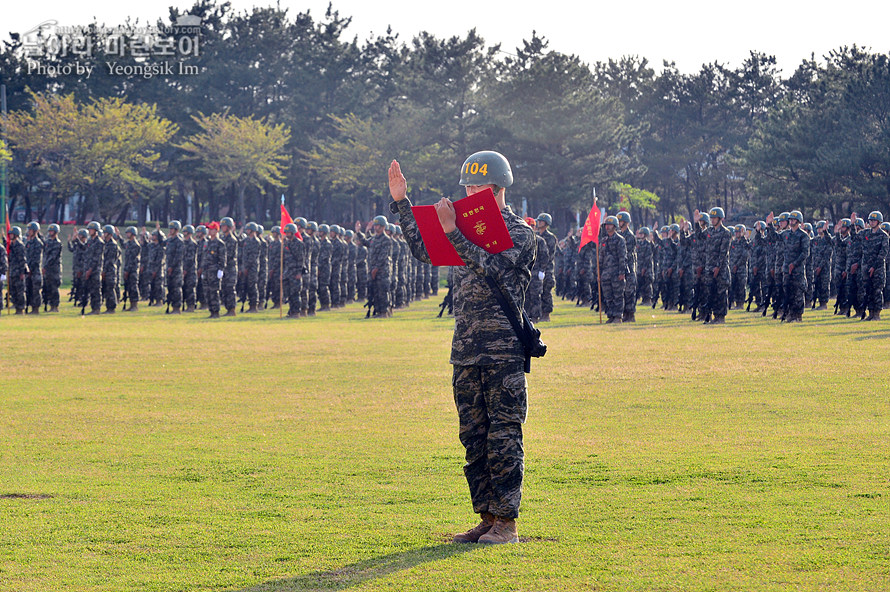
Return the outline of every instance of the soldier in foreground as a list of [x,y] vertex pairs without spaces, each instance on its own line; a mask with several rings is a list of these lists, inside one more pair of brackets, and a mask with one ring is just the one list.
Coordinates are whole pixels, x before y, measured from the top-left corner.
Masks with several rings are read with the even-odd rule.
[[[496,282],[518,313],[523,307],[523,295],[528,285],[535,253],[535,235],[531,228],[505,204],[505,191],[513,182],[512,172],[506,159],[499,153],[486,151],[472,154],[461,168],[460,182],[468,196],[488,188],[492,189],[514,246],[498,254],[491,254],[470,243],[457,229],[455,211],[451,201],[445,198],[435,204],[442,230],[467,266],[453,267],[455,329],[452,343],[453,391],[460,421],[460,439],[466,450],[465,473],[470,489],[474,512],[481,514],[480,524],[454,537],[454,542],[497,544],[518,542],[516,522],[520,506],[524,464],[522,428],[527,412],[526,382],[523,369],[525,360],[524,348],[486,281],[486,276]],[[391,211],[399,214],[403,230],[413,255],[422,261],[430,261],[407,198],[407,183],[397,162],[393,161],[388,172],[392,198]]]
[[61,262],[62,244],[58,238],[58,234],[60,229],[58,224],[50,224],[48,228],[48,235],[44,243],[43,266],[43,275],[45,298],[45,306],[49,305],[49,312],[59,312],[59,289],[61,284],[62,268]]
[[141,254],[141,246],[137,240],[137,229],[131,225],[125,231],[126,240],[123,249],[123,277],[125,298],[129,301],[129,308],[124,310],[130,312],[134,312],[138,311],[139,294],[139,273]]

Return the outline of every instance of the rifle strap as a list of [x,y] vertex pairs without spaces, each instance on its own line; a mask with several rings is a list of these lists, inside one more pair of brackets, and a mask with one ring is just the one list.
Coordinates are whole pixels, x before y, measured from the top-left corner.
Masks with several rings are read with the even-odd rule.
[[528,353],[532,348],[532,344],[526,342],[525,335],[522,329],[522,325],[517,317],[515,312],[500,287],[494,279],[486,274],[485,279],[494,296],[511,325],[525,352],[525,358],[524,369],[526,373],[530,372],[530,357]]

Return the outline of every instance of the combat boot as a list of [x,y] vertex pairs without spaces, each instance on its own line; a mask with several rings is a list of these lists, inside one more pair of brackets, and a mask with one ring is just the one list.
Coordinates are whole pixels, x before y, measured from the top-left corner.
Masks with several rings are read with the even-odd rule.
[[181,310],[178,306],[177,308],[172,308],[170,312],[170,314],[174,314],[177,315],[181,314]]
[[235,309],[233,308],[229,308],[225,314],[225,315],[222,316],[229,317],[234,317],[236,316]]
[[475,543],[479,541],[479,538],[489,532],[495,523],[495,516],[486,512],[481,513],[481,519],[480,523],[465,532],[454,535],[452,543]]
[[135,303],[132,303],[128,310],[130,312],[137,312],[138,310],[138,304],[134,302]]
[[211,319],[216,319],[220,318],[220,315],[218,311],[214,312],[211,312],[211,313],[208,318]]
[[55,312],[58,313],[59,311],[58,306],[52,306],[49,311],[51,313]]
[[24,313],[23,309],[16,309],[15,315],[23,315]]
[[35,315],[39,315],[39,311],[40,312],[38,308],[34,308],[27,314]]
[[622,322],[627,322],[634,323],[635,321],[635,313],[631,312],[628,312],[622,320]]
[[246,312],[247,313],[249,314],[258,312],[257,308],[255,305],[251,305]]
[[550,322],[550,317],[549,313],[545,313],[541,315],[540,322]]
[[828,308],[826,303],[824,303],[820,305],[816,310],[827,310],[827,308]]
[[99,309],[92,309],[88,314],[87,312],[86,316],[94,315],[98,315],[102,313],[101,312]]
[[495,523],[488,532],[478,538],[478,543],[483,544],[503,544],[518,543],[519,541],[515,519],[500,517],[495,517]]
[[115,309],[106,309],[103,314],[113,314],[115,313]]
[[196,310],[195,305],[188,305],[185,312],[188,313],[194,313]]
[[715,316],[710,320],[710,324],[725,324],[725,317],[721,316]]
[[880,321],[881,319],[881,311],[879,310],[875,310],[877,311],[874,311],[872,320],[876,321]]

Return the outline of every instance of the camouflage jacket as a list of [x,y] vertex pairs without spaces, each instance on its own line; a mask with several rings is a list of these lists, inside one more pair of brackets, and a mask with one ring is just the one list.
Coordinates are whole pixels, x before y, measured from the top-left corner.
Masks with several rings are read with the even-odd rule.
[[333,247],[330,240],[326,237],[319,240],[319,248],[317,262],[317,277],[324,278],[330,279],[331,271],[331,262]]
[[834,274],[839,276],[850,268],[847,265],[847,259],[848,249],[850,242],[849,236],[843,236],[839,233],[837,233],[834,238],[834,247],[833,256]]
[[9,256],[8,263],[9,271],[8,276],[15,277],[25,275],[29,273],[29,269],[26,256],[25,245],[19,240],[15,240],[9,244]]
[[42,273],[43,261],[43,253],[44,247],[43,242],[38,236],[34,236],[26,241],[25,245],[26,257],[28,266],[30,273],[39,275]]
[[114,238],[111,238],[104,242],[102,270],[104,274],[109,275],[116,276],[119,267],[120,259],[120,249]]
[[240,244],[239,252],[240,262],[239,271],[251,274],[255,274],[259,272],[260,241],[256,236],[247,236]]
[[813,254],[813,262],[814,268],[821,268],[823,272],[827,270],[831,269],[833,249],[833,245],[831,240],[827,233],[815,237],[811,242],[811,246]]
[[72,254],[72,270],[76,277],[83,272],[83,257],[85,249],[85,244],[76,238],[74,239],[69,239],[67,245],[68,249]]
[[[523,346],[485,280],[488,275],[498,284],[519,317],[524,304],[524,295],[530,281],[535,251],[535,232],[508,206],[500,211],[514,244],[511,248],[496,254],[491,254],[470,242],[456,229],[446,235],[466,265],[452,268],[455,327],[452,342],[451,363],[455,365],[488,365],[525,360]],[[393,204],[399,215],[405,238],[414,257],[421,261],[431,262],[410,208],[410,201],[405,199]]]
[[705,232],[699,232],[704,235],[705,249],[705,258],[704,265],[706,272],[710,272],[715,268],[720,268],[721,271],[729,269],[729,250],[731,239],[731,232],[722,223],[716,227],[712,226]]
[[183,276],[191,276],[196,274],[197,266],[197,259],[198,245],[193,238],[183,239],[183,247],[182,266]]
[[617,231],[612,235],[605,234],[601,239],[599,247],[599,263],[601,276],[604,280],[615,278],[620,275],[627,273],[627,250],[624,237]]
[[87,240],[84,256],[84,272],[90,271],[93,278],[102,272],[104,260],[104,241],[97,235]]
[[169,237],[166,241],[165,249],[166,265],[172,275],[181,275],[184,245],[182,238],[178,235]]
[[146,267],[151,274],[158,274],[163,275],[164,271],[165,253],[163,245],[159,242],[157,243],[153,242],[149,244],[149,255]]
[[225,260],[226,264],[225,271],[226,276],[230,277],[236,275],[238,271],[238,251],[239,243],[233,232],[226,235],[219,234],[218,236],[226,246],[226,256]]
[[285,277],[290,278],[294,278],[298,275],[305,273],[305,256],[306,246],[304,242],[296,238],[284,240],[284,269]]
[[546,243],[548,255],[548,262],[545,269],[545,273],[551,274],[555,273],[555,261],[558,245],[558,238],[548,229],[540,234]]
[[268,250],[268,268],[270,277],[279,273],[281,269],[282,263],[280,258],[281,256],[283,241],[274,239],[269,243]]
[[126,241],[123,253],[123,262],[122,271],[126,274],[133,274],[138,273],[141,255],[141,246],[135,238]]
[[782,269],[783,273],[790,273],[790,265],[794,265],[794,272],[804,271],[806,260],[809,254],[809,246],[810,240],[808,234],[800,228],[796,230],[790,230],[786,232],[787,237],[784,246],[784,261]]
[[545,272],[551,267],[549,254],[547,249],[547,245],[542,235],[535,233],[535,256],[532,271],[535,275],[539,272]]
[[62,274],[61,253],[62,255],[62,243],[57,237],[55,238],[47,238],[44,245],[43,262],[45,277],[60,278]]
[[227,258],[228,250],[225,244],[218,235],[214,238],[208,237],[204,246],[202,260],[202,272],[204,277],[215,281],[219,270],[227,270]]
[[628,227],[623,230],[616,231],[625,239],[625,244],[627,249],[626,268],[626,275],[636,274],[637,257],[636,252],[636,240],[634,234]]
[[875,229],[870,229],[860,232],[863,236],[861,243],[862,245],[862,266],[866,275],[872,267],[876,273],[883,273],[888,255],[888,236],[886,232],[879,228]]
[[647,239],[637,240],[636,255],[637,253],[637,274],[641,276],[653,277],[654,271],[654,244]]
[[369,272],[373,272],[377,268],[377,278],[390,276],[392,265],[392,244],[388,236],[383,232],[371,239],[369,248],[368,261]]
[[747,271],[749,257],[750,255],[751,245],[747,239],[743,238],[732,238],[730,242],[729,261],[730,268],[733,273],[743,273]]

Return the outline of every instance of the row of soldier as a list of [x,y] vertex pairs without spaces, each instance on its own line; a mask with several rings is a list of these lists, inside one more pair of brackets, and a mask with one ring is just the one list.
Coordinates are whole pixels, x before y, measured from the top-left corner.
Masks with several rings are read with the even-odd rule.
[[[72,254],[72,288],[70,297],[83,313],[100,314],[103,301],[108,313],[114,313],[122,301],[124,310],[137,311],[139,301],[148,301],[150,307],[166,304],[169,315],[205,307],[213,318],[220,316],[221,305],[226,308],[225,316],[234,316],[238,300],[249,305],[248,312],[257,312],[271,303],[273,308],[289,305],[288,317],[312,316],[317,312],[344,306],[348,302],[367,299],[368,316],[388,316],[413,301],[438,293],[438,269],[411,259],[399,227],[377,219],[363,228],[357,222],[355,231],[299,219],[285,226],[284,236],[276,225],[267,237],[262,226],[251,221],[238,234],[230,217],[219,221],[195,228],[172,221],[167,236],[158,228],[150,233],[129,226],[122,236],[114,226],[94,222],[74,233],[67,245]],[[29,223],[25,243],[17,226],[10,231],[9,305],[19,314],[38,314],[43,301],[45,311],[58,312],[61,277],[61,246],[58,224],[49,225],[47,236],[41,235],[38,222]],[[0,295],[6,278],[7,262],[5,249],[0,260]]]
[[[754,312],[791,322],[801,321],[806,304],[825,310],[830,298],[836,296],[835,313],[867,320],[880,320],[880,310],[890,304],[890,257],[887,252],[890,223],[884,222],[882,212],[872,212],[866,220],[853,215],[838,222],[833,231],[828,222],[804,223],[800,211],[784,212],[775,218],[772,214],[750,228],[740,224],[729,228],[723,225],[724,210],[714,207],[708,214],[696,212],[694,226],[686,222],[656,229],[640,228],[635,234],[630,231],[630,215],[626,211],[605,219],[599,241],[601,284],[604,308],[611,322],[633,321],[637,302],[655,308],[660,296],[664,309],[691,314],[692,320],[721,323],[728,309],[755,306]],[[557,294],[581,304],[596,305],[598,287],[594,261],[596,244],[592,242],[579,249],[580,238],[575,233],[560,243],[557,252]],[[620,242],[624,245],[624,254],[612,244]],[[622,238],[610,237],[610,231]]]

